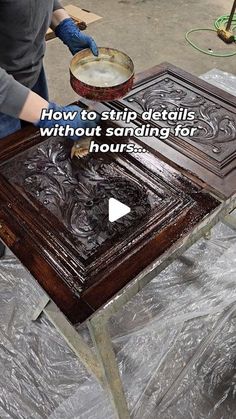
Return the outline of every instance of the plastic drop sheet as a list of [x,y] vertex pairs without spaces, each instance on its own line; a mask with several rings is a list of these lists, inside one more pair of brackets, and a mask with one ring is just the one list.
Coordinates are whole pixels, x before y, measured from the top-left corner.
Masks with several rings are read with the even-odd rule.
[[[109,325],[115,351],[131,414],[134,419],[230,419],[236,418],[236,231],[221,222],[213,230],[209,239],[202,239],[159,275],[112,318]],[[0,263],[0,419],[114,419],[114,414],[107,396],[96,381],[85,369],[49,321],[43,316],[36,322],[31,321],[32,314],[43,293],[34,280],[11,253],[7,253]],[[91,344],[86,326],[82,325],[77,327],[79,333]]]
[[230,73],[225,72],[221,70],[216,69],[212,69],[200,77],[201,78],[210,83],[226,91],[231,94],[232,94],[236,96],[236,76]]

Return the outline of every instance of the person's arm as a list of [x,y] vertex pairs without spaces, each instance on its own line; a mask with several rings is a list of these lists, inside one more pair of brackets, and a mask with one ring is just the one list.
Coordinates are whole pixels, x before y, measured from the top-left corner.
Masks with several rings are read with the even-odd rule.
[[68,13],[66,11],[60,4],[59,2],[56,2],[56,6],[54,1],[54,7],[56,7],[56,9],[54,9],[53,13],[50,28],[54,31],[57,26],[65,19],[69,19],[70,17]]
[[0,112],[8,115],[14,117],[18,118],[21,111],[30,91],[29,89],[18,82],[2,68],[0,66]]
[[20,119],[36,124],[40,120],[42,109],[47,109],[49,105],[49,102],[48,102],[44,99],[32,91],[30,89],[29,93],[21,110],[19,116]]
[[[79,127],[85,128],[88,127],[96,127],[99,118],[95,121],[83,120],[81,117],[81,108],[77,106],[61,106],[51,102],[48,102],[38,95],[18,82],[10,75],[6,71],[0,67],[0,112],[10,116],[24,120],[31,123],[40,128],[53,127],[57,124],[64,126],[68,125],[75,129]],[[64,119],[63,112],[77,111],[75,118],[71,121]],[[52,119],[46,118],[41,120],[42,109],[52,110]],[[62,116],[59,121],[58,118],[54,119],[54,112],[61,112]],[[71,139],[76,141],[80,138],[74,134]]]
[[54,31],[56,36],[61,39],[64,44],[67,45],[73,55],[82,50],[88,48],[90,48],[93,54],[96,56],[98,55],[98,49],[94,39],[90,36],[84,33],[79,30],[74,22],[70,17],[68,13],[63,8],[58,0],[54,0],[54,6],[52,18],[50,28]]
[[42,109],[48,107],[49,103],[38,95],[29,89],[18,82],[2,68],[0,68],[0,112],[16,118],[19,118],[29,122],[36,123],[40,118]]

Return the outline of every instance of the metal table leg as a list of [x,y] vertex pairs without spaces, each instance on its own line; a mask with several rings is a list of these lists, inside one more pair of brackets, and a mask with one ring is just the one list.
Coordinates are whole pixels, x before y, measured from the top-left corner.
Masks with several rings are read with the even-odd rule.
[[95,346],[98,357],[102,366],[104,375],[106,388],[109,395],[118,419],[130,419],[130,416],[125,396],[114,351],[112,346],[112,342],[109,334],[106,322],[98,316],[94,316],[87,322],[90,333]]
[[104,386],[102,369],[96,356],[96,355],[79,334],[74,327],[56,305],[55,303],[48,298],[48,296],[42,297],[42,299],[34,313],[31,320],[35,321],[43,312],[51,322],[62,336],[66,342],[72,350],[81,361],[90,373]]
[[40,315],[44,313],[56,328],[76,355],[88,370],[100,383],[106,392],[108,393],[113,404],[117,419],[130,419],[127,404],[120,377],[115,355],[112,347],[112,343],[107,328],[106,321],[98,316],[93,317],[87,321],[87,325],[94,343],[96,352],[93,351],[79,334],[74,327],[56,305],[46,294],[40,302],[32,317],[33,321],[37,320]]
[[234,214],[230,213],[232,214],[227,215],[224,220],[224,224],[228,226],[234,230],[236,230],[236,214]]

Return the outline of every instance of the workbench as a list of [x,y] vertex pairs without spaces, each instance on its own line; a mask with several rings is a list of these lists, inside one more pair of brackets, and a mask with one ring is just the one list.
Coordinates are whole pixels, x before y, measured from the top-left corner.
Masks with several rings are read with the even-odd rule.
[[[0,146],[0,203],[0,237],[30,271],[46,293],[45,298],[40,302],[34,315],[34,321],[44,311],[88,369],[108,392],[114,405],[117,418],[130,418],[107,326],[110,317],[174,260],[201,237],[208,233],[217,222],[228,216],[228,223],[233,222],[229,215],[236,206],[236,121],[234,97],[168,64],[163,64],[138,76],[133,90],[124,99],[108,104],[99,104],[96,110],[129,108],[141,113],[143,109],[172,109],[183,106],[196,112],[196,120],[192,123],[199,128],[196,138],[177,138],[171,135],[167,141],[161,141],[157,138],[143,139],[134,138],[112,139],[112,142],[132,142],[138,145],[145,144],[148,153],[91,155],[81,160],[70,162],[70,143],[67,139],[42,138],[34,128],[29,127],[1,141]],[[108,223],[107,202],[111,196],[131,206],[131,213],[116,223]],[[95,353],[75,330],[72,323],[86,322],[94,343]],[[86,101],[78,103],[86,107]]]

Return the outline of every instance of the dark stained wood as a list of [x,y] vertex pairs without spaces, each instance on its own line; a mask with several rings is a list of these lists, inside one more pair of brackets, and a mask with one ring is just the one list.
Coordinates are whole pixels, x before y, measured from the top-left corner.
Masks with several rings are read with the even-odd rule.
[[[136,125],[145,123],[140,116],[144,110],[153,109],[159,111],[164,109],[175,110],[181,106],[197,113],[194,121],[180,122],[183,126],[192,126],[198,128],[195,136],[191,138],[176,137],[172,134],[167,140],[161,140],[156,137],[145,139],[143,141],[156,148],[162,156],[178,165],[182,168],[205,182],[209,190],[213,190],[218,195],[224,198],[231,196],[236,190],[236,98],[212,85],[168,63],[164,63],[140,74],[136,78],[135,88],[123,99],[103,106],[103,109],[110,108],[120,110],[126,108],[137,111],[138,115]],[[145,121],[155,127],[169,126],[167,121]]]
[[39,135],[38,136],[39,132],[33,125],[29,125],[15,133],[10,135],[4,139],[1,139],[0,144],[0,162],[3,162],[4,160],[8,160],[16,155],[20,150],[20,152],[25,150],[29,147],[36,144],[40,143],[42,140]]
[[[219,205],[217,201],[174,168],[159,159],[158,153],[150,149],[148,153],[117,154],[91,154],[85,158],[71,161],[70,156],[71,141],[64,139],[55,138],[41,139],[35,129],[27,128],[25,132],[20,132],[0,142],[0,236],[72,322],[83,321],[132,279],[137,274],[178,240],[191,231],[202,219]],[[130,206],[132,212],[113,224],[108,221],[108,201],[111,196]],[[140,144],[139,140],[133,138],[118,140]]]

